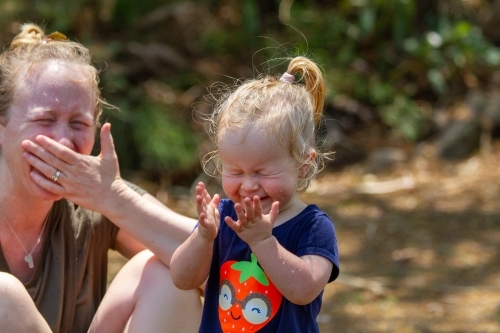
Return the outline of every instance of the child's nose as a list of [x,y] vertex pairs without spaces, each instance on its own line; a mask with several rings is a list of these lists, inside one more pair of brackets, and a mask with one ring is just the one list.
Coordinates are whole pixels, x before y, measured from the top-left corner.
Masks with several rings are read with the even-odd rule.
[[245,177],[242,184],[242,189],[243,189],[248,192],[255,191],[257,190],[259,186],[257,181],[253,178],[255,177]]

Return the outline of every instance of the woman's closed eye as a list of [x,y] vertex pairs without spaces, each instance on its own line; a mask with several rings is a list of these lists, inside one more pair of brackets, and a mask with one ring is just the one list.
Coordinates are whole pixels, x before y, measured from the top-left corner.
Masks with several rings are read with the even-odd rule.
[[35,122],[43,126],[53,125],[52,124],[56,121],[52,118],[39,118],[41,119],[36,119]]
[[85,129],[91,127],[92,125],[87,122],[83,121],[75,120],[70,122],[71,126],[71,127],[77,129]]

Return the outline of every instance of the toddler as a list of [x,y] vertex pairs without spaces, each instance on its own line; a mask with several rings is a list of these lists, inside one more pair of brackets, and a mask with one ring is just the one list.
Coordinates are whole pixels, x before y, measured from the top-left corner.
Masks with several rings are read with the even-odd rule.
[[321,307],[321,299],[324,287],[338,276],[339,270],[337,243],[333,224],[330,218],[314,204],[307,205],[296,196],[307,189],[325,157],[316,147],[315,141],[317,126],[321,119],[324,102],[324,83],[321,71],[315,63],[306,57],[296,57],[290,61],[287,71],[279,78],[268,76],[245,82],[220,100],[211,118],[216,150],[213,156],[217,157],[217,168],[222,177],[222,185],[228,199],[221,199],[217,193],[212,198],[202,182],[196,188],[196,202],[199,215],[198,225],[187,240],[175,251],[171,263],[172,279],[179,289],[193,289],[203,284],[208,277],[200,332],[301,332],[320,332],[316,320]]

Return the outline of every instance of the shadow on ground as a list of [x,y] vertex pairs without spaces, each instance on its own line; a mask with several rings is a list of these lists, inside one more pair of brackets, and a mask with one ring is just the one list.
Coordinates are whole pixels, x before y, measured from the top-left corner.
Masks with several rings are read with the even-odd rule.
[[[500,227],[498,214],[486,214],[479,211],[469,211],[461,213],[440,213],[416,210],[409,212],[390,210],[379,202],[364,198],[358,208],[365,212],[376,207],[383,213],[379,218],[348,218],[338,215],[335,208],[325,208],[334,219],[338,233],[342,274],[338,280],[330,284],[325,291],[322,312],[318,319],[322,332],[500,332],[500,263],[498,257],[500,250]],[[345,203],[339,203],[339,207],[356,205],[356,199]]]

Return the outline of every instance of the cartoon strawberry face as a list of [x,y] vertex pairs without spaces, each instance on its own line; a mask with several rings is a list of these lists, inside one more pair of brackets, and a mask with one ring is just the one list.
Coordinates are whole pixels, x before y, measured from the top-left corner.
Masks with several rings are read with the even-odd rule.
[[219,319],[223,333],[236,332],[255,332],[263,327],[275,316],[282,302],[282,296],[280,292],[268,278],[257,262],[255,255],[252,253],[250,262],[246,261],[227,261],[221,266],[220,273],[219,298]]

